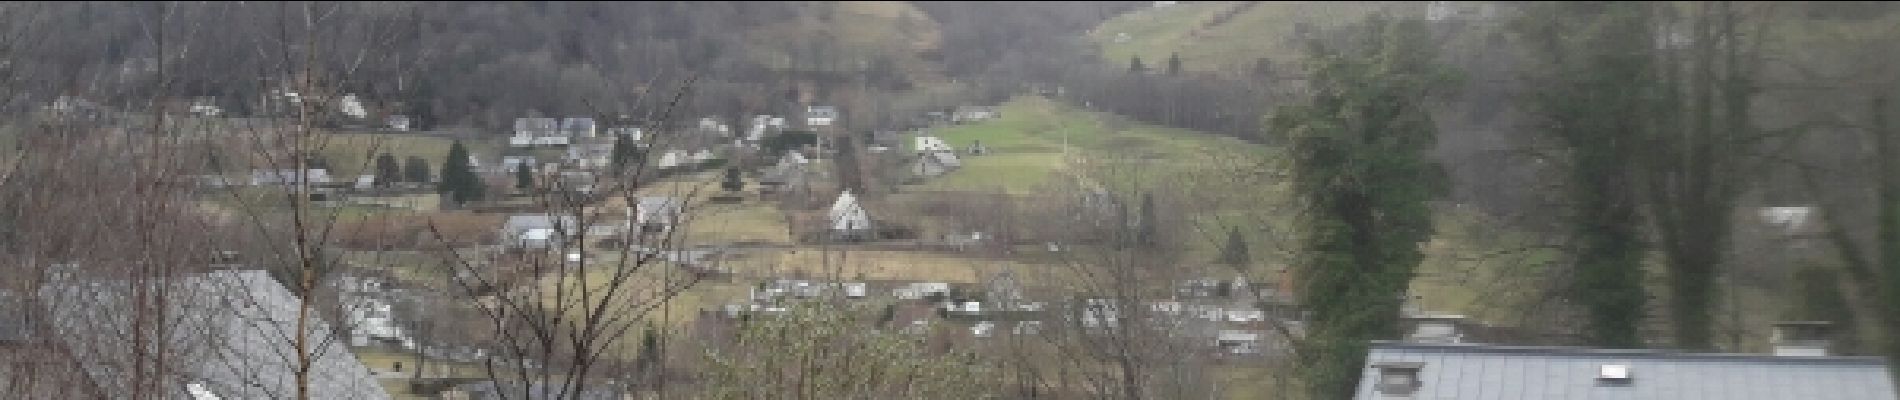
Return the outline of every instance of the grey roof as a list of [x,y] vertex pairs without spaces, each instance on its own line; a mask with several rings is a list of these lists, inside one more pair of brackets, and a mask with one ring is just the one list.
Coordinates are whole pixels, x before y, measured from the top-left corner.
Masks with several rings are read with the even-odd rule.
[[956,168],[961,166],[960,160],[953,154],[945,152],[931,152],[926,153],[928,158],[940,165],[945,167]]
[[[1688,353],[1642,350],[1611,350],[1569,347],[1533,347],[1373,342],[1355,399],[1616,399],[1620,400],[1679,399],[1765,400],[1772,399],[1803,400],[1896,399],[1885,361],[1872,357],[1782,357],[1763,355]],[[1387,362],[1422,362],[1417,390],[1409,397],[1386,397],[1373,390],[1379,374],[1373,364]],[[1629,365],[1629,383],[1597,383],[1599,368],[1605,364]]]
[[[167,287],[164,321],[148,321],[164,328],[147,331],[163,339],[169,393],[164,399],[193,399],[186,386],[196,384],[225,399],[265,399],[294,397],[297,356],[294,344],[299,301],[264,271],[246,271],[218,271],[153,281],[151,288]],[[38,293],[50,312],[50,328],[108,398],[128,398],[130,393],[123,377],[134,360],[131,329],[135,315],[147,310],[131,307],[132,282],[121,279],[80,279],[64,278],[47,285]],[[313,397],[341,399],[386,399],[390,398],[373,376],[332,334],[326,322],[313,317],[305,332],[314,361],[310,386]]]

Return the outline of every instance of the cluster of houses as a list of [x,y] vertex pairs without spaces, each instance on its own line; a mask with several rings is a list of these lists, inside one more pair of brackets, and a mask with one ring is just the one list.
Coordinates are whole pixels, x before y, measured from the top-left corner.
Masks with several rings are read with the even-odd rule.
[[[838,281],[795,279],[771,279],[753,286],[745,300],[702,311],[703,324],[720,324],[725,321],[787,314],[803,300],[830,298],[884,305],[890,309],[886,323],[891,329],[912,334],[922,334],[944,329],[975,340],[1008,335],[1034,335],[1043,331],[1047,324],[1062,324],[1101,334],[1120,325],[1128,314],[1116,298],[1082,296],[1056,301],[1032,298],[1013,273],[1005,271],[976,284],[904,281]],[[1180,329],[1169,329],[1185,340],[1201,341],[1211,353],[1226,356],[1260,356],[1287,350],[1286,342],[1270,324],[1298,326],[1299,315],[1269,291],[1259,292],[1240,277],[1232,280],[1198,279],[1181,281],[1179,294],[1173,298],[1139,301],[1150,321]],[[1262,303],[1256,295],[1270,299]]]

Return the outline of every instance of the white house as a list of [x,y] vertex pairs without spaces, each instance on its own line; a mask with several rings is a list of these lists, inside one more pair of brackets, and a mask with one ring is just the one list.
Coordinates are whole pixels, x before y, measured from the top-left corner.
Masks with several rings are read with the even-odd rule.
[[835,107],[829,106],[809,106],[805,114],[807,127],[823,127],[833,125],[839,117],[839,114]]
[[649,197],[639,197],[635,206],[632,211],[634,223],[638,226],[641,232],[663,233],[668,232],[681,221],[684,210],[684,203],[682,199],[672,197],[653,196]]
[[913,138],[915,151],[920,153],[933,152],[953,152],[956,150],[940,138],[933,136],[926,136],[920,135]]
[[348,312],[347,320],[349,324],[351,345],[357,347],[369,346],[373,341],[393,341],[401,344],[404,348],[413,349],[416,343],[395,320],[392,304],[382,298],[371,296],[352,295],[345,298],[345,308]]
[[251,184],[255,186],[276,185],[297,185],[307,179],[310,184],[327,184],[332,181],[326,169],[307,169],[301,175],[295,169],[274,170],[258,169],[252,171]]
[[208,117],[216,117],[221,115],[223,110],[215,104],[214,98],[199,98],[194,100],[192,104],[188,107],[188,112],[194,115]]
[[1099,298],[1085,299],[1080,314],[1081,322],[1084,327],[1091,328],[1115,327],[1119,320],[1119,308],[1113,299]]
[[1810,217],[1813,213],[1815,207],[1803,206],[1778,206],[1776,207],[1762,207],[1757,210],[1758,215],[1765,224],[1777,226],[1790,231],[1798,231],[1806,228]]
[[368,113],[365,107],[355,94],[346,94],[339,99],[339,111],[345,115],[355,119],[364,119],[368,117]]
[[666,169],[679,168],[688,162],[689,155],[685,152],[680,150],[669,150],[661,155],[657,163],[657,167],[661,169]]
[[851,238],[861,238],[868,237],[873,229],[872,222],[867,212],[849,190],[845,190],[839,196],[828,211],[828,217],[831,232],[835,235]]
[[568,138],[561,134],[560,121],[553,118],[516,118],[514,126],[514,134],[510,139],[510,146],[519,147],[555,146],[568,144]]
[[798,167],[803,166],[809,163],[809,160],[801,153],[797,151],[789,151],[779,160],[778,167]]
[[1220,349],[1222,353],[1234,355],[1244,355],[1259,354],[1262,348],[1261,343],[1261,334],[1256,332],[1240,330],[1221,330],[1217,336],[1215,345]]
[[696,165],[703,164],[715,159],[715,155],[709,150],[703,149],[691,154],[689,161]]
[[992,106],[960,106],[954,112],[952,116],[952,121],[956,123],[966,123],[983,121],[1001,116]]
[[542,214],[510,215],[502,228],[501,235],[504,245],[516,248],[541,249],[560,246],[563,236],[571,236],[579,233],[579,223],[571,216],[554,216]]
[[386,118],[386,125],[390,130],[399,131],[407,131],[411,129],[411,120],[408,116],[402,115],[391,115]]

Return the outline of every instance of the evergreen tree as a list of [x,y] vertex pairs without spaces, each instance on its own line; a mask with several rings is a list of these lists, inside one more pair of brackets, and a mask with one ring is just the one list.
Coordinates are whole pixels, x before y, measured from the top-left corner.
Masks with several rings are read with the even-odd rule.
[[1147,69],[1138,56],[1132,56],[1129,69],[1129,72],[1134,73],[1141,73],[1146,72]]
[[516,188],[522,190],[528,190],[534,187],[534,177],[529,163],[520,163],[515,170]]
[[626,135],[618,135],[615,140],[611,152],[611,163],[616,175],[622,173],[632,163],[637,159],[638,150],[630,138]]
[[1221,250],[1220,263],[1240,268],[1244,267],[1251,262],[1250,252],[1239,227],[1231,227],[1228,233],[1227,244]]
[[726,169],[725,174],[725,178],[722,184],[722,188],[729,192],[737,192],[743,190],[744,186],[740,171],[735,165]]
[[421,183],[427,183],[431,182],[431,171],[428,162],[423,158],[419,156],[409,156],[405,166],[404,174],[406,182]]
[[1370,340],[1396,337],[1402,298],[1423,256],[1420,246],[1434,232],[1428,202],[1445,191],[1444,173],[1429,154],[1435,140],[1435,129],[1426,104],[1431,93],[1444,84],[1444,72],[1434,64],[1430,36],[1421,21],[1390,21],[1375,15],[1358,27],[1355,45],[1338,51],[1314,42],[1307,57],[1315,95],[1308,104],[1281,107],[1269,120],[1270,129],[1289,142],[1294,194],[1310,207],[1301,217],[1303,259],[1297,277],[1301,302],[1312,311],[1308,334],[1296,344],[1309,399],[1342,399],[1352,397]]
[[440,192],[449,195],[451,200],[457,204],[464,204],[470,201],[479,200],[483,193],[484,187],[469,165],[469,155],[465,146],[458,140],[452,146],[441,169],[441,176],[438,188]]
[[1176,53],[1172,53],[1167,63],[1167,68],[1166,73],[1170,76],[1180,76],[1182,65],[1182,61],[1177,51]]
[[1529,4],[1516,26],[1545,71],[1531,87],[1531,111],[1544,120],[1544,133],[1557,141],[1568,156],[1566,190],[1572,211],[1568,214],[1575,276],[1567,296],[1582,305],[1587,317],[1584,332],[1591,345],[1621,348],[1641,347],[1639,331],[1647,301],[1643,285],[1643,243],[1636,178],[1643,132],[1650,128],[1641,115],[1656,108],[1653,53],[1648,4],[1632,2],[1557,2]]
[[377,157],[376,164],[375,185],[379,187],[388,187],[393,183],[402,179],[402,172],[398,160],[391,154],[386,152]]

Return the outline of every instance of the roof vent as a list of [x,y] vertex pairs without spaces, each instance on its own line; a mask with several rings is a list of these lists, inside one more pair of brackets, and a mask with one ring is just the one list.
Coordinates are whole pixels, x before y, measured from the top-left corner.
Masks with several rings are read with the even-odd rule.
[[1373,364],[1372,367],[1379,370],[1378,379],[1375,384],[1375,390],[1379,393],[1384,395],[1403,396],[1410,395],[1417,391],[1421,385],[1419,374],[1425,363],[1420,362],[1382,362]]
[[1604,364],[1599,366],[1599,374],[1596,378],[1601,381],[1616,383],[1625,383],[1631,380],[1631,369],[1629,364]]
[[1774,356],[1823,357],[1830,355],[1831,339],[1833,331],[1833,323],[1825,321],[1787,321],[1773,324],[1773,336],[1770,340],[1774,347]]

